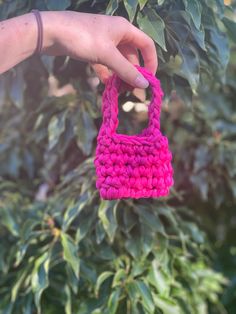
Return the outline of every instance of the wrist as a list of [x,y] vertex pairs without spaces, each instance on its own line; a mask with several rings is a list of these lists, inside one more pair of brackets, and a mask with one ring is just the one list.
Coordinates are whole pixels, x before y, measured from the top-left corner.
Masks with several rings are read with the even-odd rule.
[[[43,32],[43,36],[42,53],[53,47],[56,41],[55,34],[55,28],[54,24],[55,18],[55,13],[57,12],[49,11],[40,11],[40,13],[42,21]],[[35,22],[37,23],[36,19],[35,17]],[[36,44],[37,42],[37,38],[35,43]]]
[[[37,41],[39,33],[39,28],[38,23],[34,14],[31,12],[12,19],[15,27],[12,27],[12,31],[14,30],[16,37],[24,39],[24,43],[23,44],[20,59],[24,59],[34,54],[35,50],[37,46]],[[42,34],[43,38],[42,48],[42,52],[50,47],[54,44],[52,26],[49,17],[47,13],[51,12],[40,12],[41,17],[43,26],[43,30]]]

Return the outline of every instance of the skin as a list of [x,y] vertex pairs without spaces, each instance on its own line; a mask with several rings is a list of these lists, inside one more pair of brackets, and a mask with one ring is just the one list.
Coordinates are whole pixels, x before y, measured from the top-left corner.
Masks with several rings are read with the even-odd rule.
[[[148,83],[133,65],[139,63],[138,50],[141,52],[146,68],[155,73],[157,69],[157,56],[154,42],[150,37],[123,18],[124,17],[84,13],[69,11],[40,11],[43,24],[43,53],[47,55],[56,56],[67,55],[74,59],[81,60],[90,63],[104,84],[113,71],[124,81],[133,87],[146,88]],[[37,20],[32,12],[24,15],[0,22],[0,46],[5,48],[0,50],[0,74],[4,72],[29,57],[34,53],[36,47],[38,32]]]

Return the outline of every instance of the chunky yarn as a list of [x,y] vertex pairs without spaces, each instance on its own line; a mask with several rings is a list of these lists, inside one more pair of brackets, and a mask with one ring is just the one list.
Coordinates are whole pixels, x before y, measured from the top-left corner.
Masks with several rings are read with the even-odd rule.
[[160,133],[160,116],[163,93],[161,89],[159,80],[146,69],[138,66],[137,68],[149,82],[152,92],[152,98],[148,108],[149,124],[139,135],[131,135],[117,134],[116,132],[118,125],[118,92],[122,81],[114,74],[107,82],[103,93],[102,104],[103,121],[97,139],[96,155],[94,162],[97,176],[96,187],[99,189],[101,198],[106,199],[137,198],[145,198],[166,196],[169,192],[169,188],[173,185],[173,171],[171,163],[172,155],[168,147],[168,139]]

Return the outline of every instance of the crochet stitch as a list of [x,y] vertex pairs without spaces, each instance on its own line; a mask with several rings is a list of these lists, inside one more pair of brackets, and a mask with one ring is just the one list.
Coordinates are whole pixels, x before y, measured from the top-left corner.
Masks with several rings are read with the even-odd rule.
[[96,154],[94,162],[97,176],[96,187],[99,189],[101,198],[106,199],[137,198],[145,198],[166,196],[169,192],[169,188],[173,185],[173,171],[171,163],[172,155],[168,147],[168,141],[167,137],[163,136],[160,130],[160,116],[163,93],[161,89],[159,80],[146,69],[136,65],[137,68],[149,82],[152,92],[152,98],[148,108],[149,124],[140,134],[134,135],[117,134],[116,132],[118,125],[118,92],[122,82],[118,76],[114,74],[107,82],[102,97],[102,105],[103,121],[97,137],[97,141]]

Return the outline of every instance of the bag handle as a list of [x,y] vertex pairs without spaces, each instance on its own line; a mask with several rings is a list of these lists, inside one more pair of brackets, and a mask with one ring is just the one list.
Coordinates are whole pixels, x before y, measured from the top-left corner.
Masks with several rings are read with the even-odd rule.
[[[103,91],[102,102],[103,124],[107,131],[111,134],[115,134],[119,123],[118,116],[118,93],[122,82],[120,78],[114,73],[109,79],[106,84],[104,92]],[[160,85],[160,82],[151,72],[144,68],[137,65],[135,66],[144,77],[149,81],[149,85],[151,88],[152,93],[152,97],[149,105],[148,106],[148,112],[149,122],[146,131],[153,132],[160,129],[160,118],[162,98],[164,95]]]

